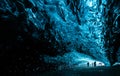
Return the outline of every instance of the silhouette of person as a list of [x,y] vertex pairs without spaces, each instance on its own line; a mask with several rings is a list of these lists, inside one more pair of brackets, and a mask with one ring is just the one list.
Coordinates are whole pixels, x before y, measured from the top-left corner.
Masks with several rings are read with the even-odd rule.
[[89,66],[89,61],[87,64],[88,68]]
[[94,67],[96,67],[96,60],[94,63]]

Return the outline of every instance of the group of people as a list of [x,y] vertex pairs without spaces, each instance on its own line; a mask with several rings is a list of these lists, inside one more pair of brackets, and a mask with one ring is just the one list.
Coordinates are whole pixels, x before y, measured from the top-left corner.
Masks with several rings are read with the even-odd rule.
[[88,68],[90,66],[96,67],[97,66],[102,66],[102,63],[98,63],[100,64],[96,63],[96,61],[90,64],[88,61],[87,64]]
[[[96,61],[92,63],[92,66],[96,67]],[[87,64],[88,68],[90,65],[89,61]]]

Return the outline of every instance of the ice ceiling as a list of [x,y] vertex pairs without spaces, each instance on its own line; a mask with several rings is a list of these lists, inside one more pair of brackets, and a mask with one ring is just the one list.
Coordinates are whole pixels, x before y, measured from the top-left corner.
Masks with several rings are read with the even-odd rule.
[[0,42],[1,58],[5,58],[6,61],[4,61],[0,64],[9,63],[6,67],[7,69],[9,68],[13,68],[18,70],[22,67],[27,69],[28,70],[32,68],[32,69],[36,69],[38,70],[40,68],[44,69],[56,66],[59,68],[74,66],[80,67],[85,65],[86,66],[88,62],[92,63],[96,61],[98,64],[101,63],[101,65],[108,66],[112,65],[116,62],[120,62],[120,28],[120,1],[114,0],[1,0],[0,3],[0,35],[1,33]]
[[[109,62],[106,55],[104,45],[105,41],[104,40],[104,35],[103,31],[105,24],[105,13],[104,8],[106,4],[106,1],[102,1],[101,4],[100,4],[98,0],[87,0],[79,1],[81,0],[74,1],[70,0],[69,4],[68,2],[67,4],[66,0],[58,0],[54,1],[47,1],[45,5],[46,11],[47,11],[50,18],[50,22],[54,22],[54,24],[53,26],[55,30],[56,34],[55,36],[57,41],[59,42],[60,39],[58,38],[62,38],[62,42],[63,44],[70,43],[69,45],[65,45],[66,49],[72,51],[72,53],[77,51],[80,52],[77,54],[81,53],[81,52],[91,56],[95,58],[94,59],[93,61],[98,60],[106,64],[107,65],[109,65]],[[77,59],[78,61],[74,61],[74,62],[78,62],[80,59],[85,59],[84,55],[79,55],[79,56],[84,58],[79,58],[72,56],[73,58],[71,59],[75,60]],[[68,60],[69,62],[69,57],[67,57]],[[56,5],[54,4],[59,3]],[[92,58],[88,57],[89,58],[91,59]],[[87,58],[86,61],[88,60],[89,61]],[[72,61],[71,63],[73,63]],[[64,56],[63,57],[64,59]],[[62,62],[62,59],[61,60]],[[65,61],[66,63],[66,60]]]

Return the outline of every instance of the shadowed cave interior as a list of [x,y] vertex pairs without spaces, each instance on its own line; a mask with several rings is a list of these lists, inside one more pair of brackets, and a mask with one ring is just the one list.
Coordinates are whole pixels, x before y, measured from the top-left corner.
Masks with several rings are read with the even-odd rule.
[[79,68],[86,68],[89,64],[89,68],[94,67],[94,62],[96,62],[95,66],[107,66],[105,67],[120,65],[120,1],[118,0],[0,0],[0,61],[0,66],[2,71],[15,72],[43,72],[47,71],[56,70]]

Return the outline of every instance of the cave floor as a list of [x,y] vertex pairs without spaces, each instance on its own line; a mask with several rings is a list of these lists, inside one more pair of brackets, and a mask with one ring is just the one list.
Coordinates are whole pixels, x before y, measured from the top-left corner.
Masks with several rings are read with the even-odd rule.
[[117,67],[102,67],[88,68],[81,69],[77,68],[73,69],[62,70],[56,71],[50,71],[42,73],[40,76],[120,76],[120,66],[115,66]]

